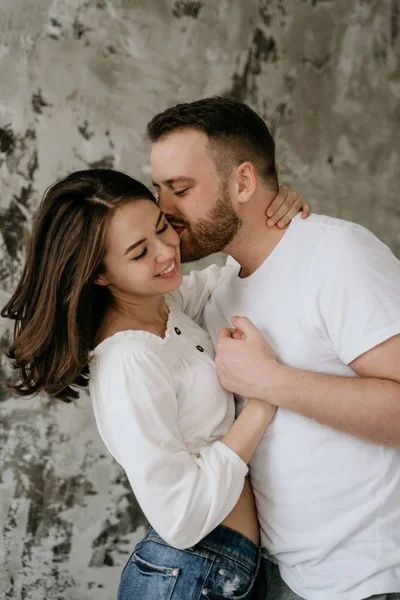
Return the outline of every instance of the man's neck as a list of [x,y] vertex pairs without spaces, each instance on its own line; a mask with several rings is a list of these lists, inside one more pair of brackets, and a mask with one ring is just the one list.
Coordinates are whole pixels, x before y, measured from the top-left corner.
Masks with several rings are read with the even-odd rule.
[[240,277],[247,277],[256,271],[270,255],[286,233],[287,228],[282,230],[275,226],[270,228],[265,224],[248,223],[244,225],[237,236],[232,242],[224,251],[231,256],[240,264],[241,268]]

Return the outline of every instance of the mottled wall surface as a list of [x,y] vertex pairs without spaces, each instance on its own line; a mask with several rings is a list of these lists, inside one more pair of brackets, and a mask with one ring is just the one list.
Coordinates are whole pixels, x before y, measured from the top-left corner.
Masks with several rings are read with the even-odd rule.
[[[363,223],[381,237],[400,255],[399,149],[400,55],[400,0],[245,0],[164,1],[158,0],[1,0],[0,9],[0,253],[1,305],[14,288],[20,272],[32,215],[46,186],[69,171],[92,166],[115,167],[150,182],[149,147],[144,134],[146,123],[155,113],[175,103],[215,94],[230,94],[249,102],[265,119],[275,134],[282,180],[299,190],[313,205],[314,210]],[[0,597],[33,600],[114,600],[119,573],[136,539],[142,535],[145,523],[124,477],[99,440],[86,396],[75,405],[49,408],[42,402],[12,398],[3,386],[0,398],[0,537]],[[2,323],[1,344],[6,345],[7,329]],[[4,358],[1,371],[6,375]]]

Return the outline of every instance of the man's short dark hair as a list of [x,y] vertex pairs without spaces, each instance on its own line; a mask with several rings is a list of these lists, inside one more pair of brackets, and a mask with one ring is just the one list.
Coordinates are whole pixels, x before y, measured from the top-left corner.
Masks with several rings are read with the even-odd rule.
[[275,166],[275,146],[274,141],[266,125],[260,116],[245,104],[237,100],[223,97],[211,97],[188,103],[178,104],[157,115],[148,123],[147,132],[151,141],[155,142],[173,132],[187,128],[195,128],[205,133],[209,139],[210,146],[217,169],[224,173],[230,173],[234,165],[239,165],[244,162],[249,161],[254,164],[259,175],[269,186],[277,190],[278,184]]

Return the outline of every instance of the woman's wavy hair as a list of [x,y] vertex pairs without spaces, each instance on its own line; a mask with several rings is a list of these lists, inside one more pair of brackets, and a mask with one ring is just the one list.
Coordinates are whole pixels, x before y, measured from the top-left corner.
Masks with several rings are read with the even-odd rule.
[[105,252],[105,239],[108,221],[117,208],[136,199],[147,199],[157,202],[150,190],[141,183],[120,172],[106,169],[94,169],[75,172],[53,185],[46,191],[34,218],[31,237],[26,254],[26,261],[21,278],[13,295],[1,312],[1,316],[15,320],[14,339],[7,353],[13,367],[19,370],[19,382],[10,387],[18,394],[25,396],[44,391],[50,396],[68,403],[80,396],[76,386],[88,386],[90,352],[93,348],[95,335],[112,299],[107,287],[94,284],[95,277],[102,272]]

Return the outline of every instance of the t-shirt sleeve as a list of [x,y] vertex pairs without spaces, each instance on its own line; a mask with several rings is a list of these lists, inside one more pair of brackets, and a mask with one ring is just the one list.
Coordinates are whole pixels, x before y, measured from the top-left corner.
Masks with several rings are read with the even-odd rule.
[[400,333],[400,262],[394,255],[391,250],[372,233],[360,226],[350,226],[344,229],[338,228],[323,241],[317,250],[310,266],[309,276],[305,284],[305,310],[310,321],[318,326],[322,335],[329,340],[342,362],[347,365],[356,358],[379,344]]
[[179,303],[181,308],[186,315],[198,323],[202,322],[202,316],[204,307],[211,294],[220,283],[235,272],[235,267],[231,265],[220,266],[214,264],[202,270],[192,270],[190,274],[183,277],[183,281],[179,289],[173,294]]
[[157,354],[140,347],[136,344],[124,342],[113,347],[95,368],[95,374],[91,386],[91,395],[97,425],[101,436],[108,449],[125,470],[133,491],[147,519],[163,539],[172,546],[182,548],[193,546],[223,521],[236,504],[242,491],[248,467],[236,453],[219,440],[201,449],[198,454],[191,453],[183,442],[178,421],[178,404],[173,382],[170,373]]

